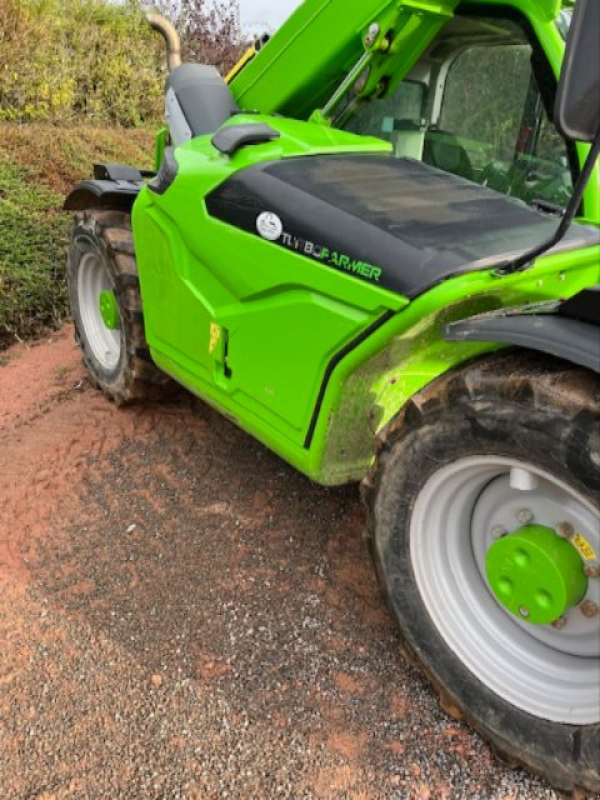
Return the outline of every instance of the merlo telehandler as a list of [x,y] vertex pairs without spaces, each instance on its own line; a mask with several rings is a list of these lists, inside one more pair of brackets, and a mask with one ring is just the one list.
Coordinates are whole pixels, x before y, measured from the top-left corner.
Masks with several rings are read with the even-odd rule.
[[378,577],[408,654],[434,685],[444,708],[466,720],[506,758],[530,768],[561,789],[600,792],[600,175],[600,1],[579,0],[572,11],[555,0],[306,0],[270,40],[249,52],[226,82],[213,67],[182,63],[175,28],[157,15],[148,20],[165,38],[167,52],[166,125],[157,136],[155,172],[107,163],[72,191],[64,207],[76,213],[68,261],[68,281],[76,334],[96,385],[119,405],[157,394],[172,380],[188,388],[316,482],[329,486],[361,481],[368,519],[367,537]]

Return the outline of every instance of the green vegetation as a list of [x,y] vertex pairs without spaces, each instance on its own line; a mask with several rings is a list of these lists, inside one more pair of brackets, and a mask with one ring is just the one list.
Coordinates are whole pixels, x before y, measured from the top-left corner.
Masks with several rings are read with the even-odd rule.
[[0,158],[0,245],[0,345],[16,338],[35,334],[40,328],[56,322],[61,318],[65,305],[65,286],[58,276],[63,267],[63,253],[68,220],[53,213],[52,209],[59,206],[60,198],[51,191],[33,183],[31,175],[8,164],[4,158]]
[[164,82],[164,44],[144,20],[144,10],[152,7],[172,16],[182,35],[185,58],[216,64],[222,71],[228,69],[239,55],[240,38],[236,0],[219,0],[206,4],[197,0],[127,0],[117,3],[106,0],[0,0],[0,349],[23,337],[30,337],[64,320],[67,308],[64,269],[70,220],[61,210],[65,195],[77,181],[89,176],[94,162],[123,162],[142,167],[153,166],[153,131],[162,117]]
[[155,124],[161,115],[164,76],[162,43],[145,22],[140,4],[133,0],[118,5],[104,0],[0,0],[0,348],[60,323],[65,316],[67,305],[64,269],[70,217],[60,211],[64,196],[75,182],[90,175],[95,161],[126,162],[149,167],[152,151],[152,136],[149,130],[132,128],[146,123]]
[[0,0],[0,119],[23,121],[41,120],[69,122],[82,117],[99,122],[114,122],[129,126],[156,119],[160,112],[163,82],[162,66],[163,58],[161,43],[148,27],[138,3],[131,0],[122,5],[94,0]]
[[85,119],[95,124],[106,122],[130,127],[158,120],[161,116],[164,81],[164,44],[145,21],[144,10],[155,8],[172,17],[182,36],[185,58],[215,64],[223,71],[231,67],[239,55],[241,44],[236,0],[218,0],[209,4],[192,0],[127,0],[117,3],[106,0],[0,0],[0,120],[25,121],[48,121],[64,123]]
[[90,174],[94,161],[124,161],[141,166],[148,166],[152,156],[152,132],[145,130],[128,130],[100,127],[57,128],[46,125],[18,125],[0,122],[0,349],[21,338],[36,336],[45,328],[57,326],[67,315],[67,303],[64,273],[70,218],[61,209],[65,194],[76,181]]

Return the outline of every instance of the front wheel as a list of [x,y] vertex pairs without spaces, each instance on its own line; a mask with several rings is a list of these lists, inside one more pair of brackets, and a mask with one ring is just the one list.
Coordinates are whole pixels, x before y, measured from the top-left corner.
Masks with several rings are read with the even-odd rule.
[[558,789],[600,792],[600,514],[600,382],[597,376],[564,364],[521,353],[493,356],[442,379],[413,400],[387,430],[377,464],[362,488],[369,512],[369,538],[380,582],[409,651],[438,691],[445,707],[468,721],[505,756],[540,774]]
[[170,381],[152,363],[145,337],[140,288],[135,259],[130,218],[128,214],[115,211],[91,210],[75,216],[67,267],[67,276],[71,308],[77,339],[81,347],[84,361],[94,383],[118,406],[138,400],[154,398],[162,393]]

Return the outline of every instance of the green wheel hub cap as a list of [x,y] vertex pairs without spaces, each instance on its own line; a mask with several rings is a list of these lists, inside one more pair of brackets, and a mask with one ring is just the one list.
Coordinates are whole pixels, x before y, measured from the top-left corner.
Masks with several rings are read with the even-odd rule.
[[489,549],[486,559],[486,570],[491,589],[498,601],[514,615],[522,620],[535,624],[548,624],[557,620],[571,608],[582,600],[588,588],[582,560],[573,546],[566,540],[561,538],[550,528],[539,525],[530,525],[500,539]]
[[105,326],[110,330],[118,330],[120,327],[120,317],[117,302],[113,291],[105,290],[100,292],[99,302],[101,315]]

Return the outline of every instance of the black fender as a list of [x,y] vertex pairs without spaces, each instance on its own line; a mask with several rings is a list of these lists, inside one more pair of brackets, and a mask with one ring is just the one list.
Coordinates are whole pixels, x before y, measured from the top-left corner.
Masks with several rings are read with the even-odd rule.
[[569,299],[563,302],[560,306],[558,313],[563,316],[574,318],[600,326],[600,285],[590,287]]
[[93,208],[130,212],[133,205],[144,183],[144,179],[155,173],[146,173],[125,165],[97,164],[94,168],[94,179],[85,180],[79,183],[66,198],[63,208],[67,211],[80,211]]
[[571,315],[570,311],[573,307],[581,308],[590,300],[587,293],[580,306],[570,300],[563,306],[559,303],[513,309],[505,309],[455,322],[443,328],[446,341],[462,342],[469,341],[488,342],[521,347],[549,354],[600,373],[600,320],[596,322],[598,310],[595,306],[594,316]]

